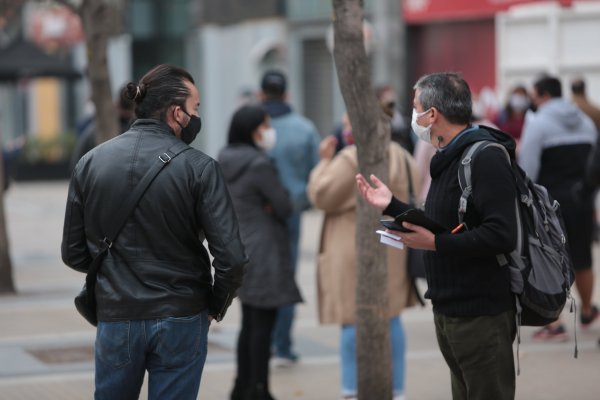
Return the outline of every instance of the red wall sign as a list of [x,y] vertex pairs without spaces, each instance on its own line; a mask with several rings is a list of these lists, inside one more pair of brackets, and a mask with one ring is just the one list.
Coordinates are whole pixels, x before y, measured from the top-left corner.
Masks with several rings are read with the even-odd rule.
[[79,16],[66,7],[62,6],[53,6],[49,7],[39,6],[31,12],[28,23],[29,29],[30,39],[40,46],[48,49],[75,44],[84,40],[84,34]]
[[[425,22],[457,20],[460,19],[473,19],[492,16],[499,11],[503,11],[514,5],[520,4],[542,2],[548,2],[548,0],[403,0],[402,2],[405,21],[410,24],[416,24]],[[570,5],[573,0],[558,0],[557,2],[564,6]]]

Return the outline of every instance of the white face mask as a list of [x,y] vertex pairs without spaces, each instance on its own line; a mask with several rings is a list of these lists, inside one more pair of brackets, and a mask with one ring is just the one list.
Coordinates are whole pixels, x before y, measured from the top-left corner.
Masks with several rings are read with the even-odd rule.
[[262,137],[260,141],[256,142],[257,146],[265,151],[269,151],[270,150],[275,146],[276,142],[276,133],[275,129],[272,127],[262,131]]
[[413,108],[411,126],[416,135],[422,140],[426,142],[431,143],[431,135],[430,133],[432,125],[431,124],[426,127],[421,126],[417,123],[417,119],[430,111],[430,109],[420,113],[417,112],[415,108]]
[[526,110],[529,106],[529,101],[527,97],[521,94],[513,94],[510,98],[509,103],[510,105],[514,110],[522,112]]

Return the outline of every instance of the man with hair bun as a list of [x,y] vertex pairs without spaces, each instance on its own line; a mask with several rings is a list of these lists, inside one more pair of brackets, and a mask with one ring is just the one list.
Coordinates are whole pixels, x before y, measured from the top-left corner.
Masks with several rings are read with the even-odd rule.
[[[207,352],[207,333],[212,320],[221,320],[240,286],[247,258],[238,231],[238,225],[232,202],[217,162],[202,152],[188,146],[200,131],[201,121],[198,115],[199,93],[190,74],[181,68],[169,65],[157,65],[138,82],[127,84],[126,95],[135,102],[136,120],[126,132],[96,147],[84,155],[75,166],[69,188],[62,245],[62,260],[71,268],[86,273],[123,204],[149,170],[162,161],[166,164],[148,187],[103,258],[98,272],[95,290],[98,322],[95,347],[95,399],[138,399],[146,370],[149,376],[148,397],[152,399],[196,399]],[[208,252],[202,243],[206,239],[213,258],[212,271]]]

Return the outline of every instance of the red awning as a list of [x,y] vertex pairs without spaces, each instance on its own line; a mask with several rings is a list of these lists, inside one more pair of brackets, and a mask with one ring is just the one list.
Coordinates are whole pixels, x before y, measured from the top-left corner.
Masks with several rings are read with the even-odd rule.
[[[466,19],[476,19],[490,17],[501,11],[506,11],[509,7],[520,4],[539,2],[548,2],[548,0],[404,0],[402,2],[405,21],[409,24],[415,24],[439,21],[446,21]],[[573,0],[557,0],[557,2],[564,6],[569,6]]]

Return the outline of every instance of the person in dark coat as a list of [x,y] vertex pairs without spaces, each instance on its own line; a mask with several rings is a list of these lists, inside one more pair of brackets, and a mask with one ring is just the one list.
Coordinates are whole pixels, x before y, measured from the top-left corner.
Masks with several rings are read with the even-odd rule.
[[[510,270],[499,266],[495,255],[512,252],[516,246],[517,223],[515,205],[516,190],[511,168],[503,151],[495,146],[485,147],[473,161],[472,178],[472,196],[463,223],[459,225],[457,209],[462,192],[458,183],[458,169],[465,149],[476,142],[484,140],[496,142],[505,147],[513,160],[515,156],[515,142],[508,134],[471,124],[472,108],[471,92],[467,83],[460,75],[453,73],[435,73],[421,77],[414,86],[413,114],[411,126],[420,139],[431,143],[437,150],[430,163],[431,184],[425,203],[425,214],[431,219],[448,228],[447,232],[435,234],[423,227],[407,223],[402,224],[412,232],[391,232],[398,235],[407,247],[426,250],[424,258],[428,288],[425,297],[431,299],[438,345],[450,369],[452,398],[475,400],[513,400],[515,395],[515,373],[512,346],[516,333],[514,296],[510,289]],[[383,211],[384,215],[397,216],[411,206],[393,197],[389,188],[374,176],[370,176],[375,188],[361,175],[356,175],[357,183],[361,194],[369,204]]]
[[[148,399],[196,400],[207,354],[208,332],[212,320],[221,321],[241,283],[247,259],[239,232],[235,211],[217,162],[202,152],[188,146],[202,129],[199,113],[200,94],[190,73],[176,66],[161,64],[148,71],[138,83],[129,82],[126,95],[135,102],[136,120],[128,131],[90,150],[77,163],[70,182],[66,204],[61,252],[63,263],[76,271],[88,273],[93,260],[107,244],[110,248],[99,265],[95,290],[98,323],[95,344],[95,399],[138,399],[146,371],[148,375]],[[120,210],[140,183],[159,163],[167,164],[148,187],[112,242],[107,242],[106,236],[117,222]],[[176,158],[170,159],[177,147],[185,150]],[[202,244],[205,239],[209,250]]]
[[237,376],[231,399],[273,399],[269,392],[268,374],[271,338],[279,307],[301,302],[301,296],[295,281],[291,261],[286,221],[293,210],[288,193],[282,184],[272,163],[266,153],[275,143],[275,132],[270,123],[270,117],[261,106],[249,105],[241,108],[234,114],[229,128],[228,145],[219,155],[219,161],[231,194],[240,225],[240,233],[250,260],[238,295],[242,304],[242,321],[237,350]]

